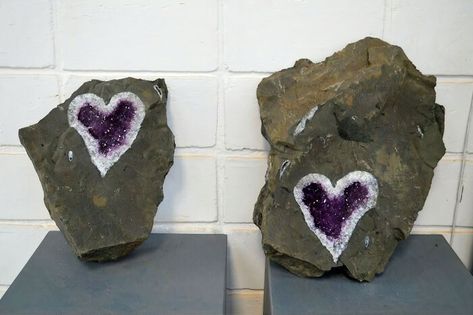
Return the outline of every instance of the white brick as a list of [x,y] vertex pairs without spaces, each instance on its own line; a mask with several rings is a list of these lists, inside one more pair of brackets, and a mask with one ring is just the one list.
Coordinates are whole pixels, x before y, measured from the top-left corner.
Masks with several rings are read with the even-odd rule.
[[226,315],[234,315],[263,314],[263,300],[264,294],[263,290],[227,290],[226,311]]
[[[174,134],[177,147],[211,147],[215,145],[217,122],[218,86],[216,78],[212,76],[203,76],[201,77],[166,77],[165,80],[169,90],[167,107],[168,111],[168,123]],[[97,77],[85,76],[71,76],[66,80],[63,98],[66,99],[84,83],[92,79],[105,80],[118,79],[122,77],[114,76],[101,76]],[[139,76],[140,79],[153,80],[157,78],[156,76]]]
[[407,55],[422,72],[433,74],[473,74],[473,42],[470,38],[473,27],[473,2],[469,0],[459,0],[455,1],[445,0],[432,1],[428,0],[411,1],[407,0],[391,0],[387,2],[388,7],[386,19],[385,36],[386,40],[403,48]]
[[224,195],[224,218],[225,222],[245,223],[251,223],[255,203],[261,189],[264,184],[267,165],[266,159],[249,159],[227,158],[225,162]]
[[0,219],[17,220],[45,220],[50,218],[49,214],[43,202],[43,191],[38,177],[31,162],[26,154],[2,154],[0,156],[0,177],[2,181],[2,186],[0,190],[0,202],[1,206]]
[[215,145],[217,122],[218,88],[217,82],[215,78],[172,78],[166,79],[169,91],[168,107],[169,111],[169,124],[175,135],[175,139],[177,147],[211,147]]
[[269,150],[269,145],[261,133],[261,122],[259,112],[259,108],[256,96],[256,87],[263,77],[251,77],[247,78],[229,78],[226,83],[225,90],[225,144],[228,149],[241,149],[245,148],[263,150]]
[[463,190],[462,197],[457,207],[456,220],[456,225],[459,226],[473,227],[473,158],[472,160],[468,160],[465,164],[463,179]]
[[51,7],[48,0],[32,0],[28,1],[8,0],[1,0],[0,5],[0,67],[35,67],[39,68],[52,66],[54,62],[54,56]]
[[216,164],[214,158],[200,157],[184,157],[186,158],[175,157],[174,163],[164,183],[164,200],[159,206],[157,216],[157,220],[161,222],[209,222],[217,220],[216,183]]
[[473,230],[469,229],[470,230],[464,230],[459,232],[457,231],[454,236],[452,246],[456,253],[462,261],[467,268],[473,273]]
[[65,69],[139,70],[182,71],[209,71],[215,69],[217,64],[217,0],[154,1],[150,0],[85,0],[61,2],[61,21]]
[[46,235],[47,231],[28,231],[24,230],[20,231],[4,230],[0,230],[0,251],[2,254],[2,259],[0,259],[0,285],[10,285],[17,276]]
[[438,164],[434,171],[434,175],[429,193],[422,211],[420,212],[415,224],[418,225],[451,225],[453,220],[453,215],[456,199],[457,189],[461,164],[460,160],[449,160],[443,159]]
[[2,75],[0,78],[0,145],[19,145],[18,133],[18,129],[36,123],[51,110],[58,105],[58,85],[56,77],[52,76],[7,75]]
[[445,106],[445,127],[444,140],[447,152],[462,152],[463,150],[465,135],[473,90],[473,84],[449,83],[439,83],[436,88],[437,95],[436,102]]
[[235,289],[240,289],[244,288],[253,289],[264,289],[264,279],[265,257],[262,248],[260,231],[256,228],[231,228],[227,227],[225,230],[228,238],[228,251],[227,255],[228,259],[227,270],[228,288]]
[[308,58],[314,61],[320,61],[334,52],[343,48],[347,43],[356,41],[367,36],[374,36],[381,37],[383,26],[384,2],[373,0],[362,1],[338,0],[328,2],[320,0],[314,1],[281,0],[276,1],[229,0],[224,2],[225,40],[225,61],[231,70],[242,71],[273,71],[292,66],[298,58]]

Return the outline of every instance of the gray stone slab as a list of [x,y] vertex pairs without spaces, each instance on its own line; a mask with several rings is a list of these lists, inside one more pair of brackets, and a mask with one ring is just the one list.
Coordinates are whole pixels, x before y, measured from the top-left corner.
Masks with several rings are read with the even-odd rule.
[[264,314],[276,315],[293,314],[406,314],[458,314],[473,315],[473,277],[467,270],[442,236],[430,235],[415,235],[400,243],[383,274],[378,276],[370,283],[361,283],[348,278],[341,270],[334,271],[321,278],[303,278],[295,276],[275,263],[268,262],[266,268]]
[[148,240],[128,256],[115,262],[100,263],[82,262],[74,256],[60,232],[49,232],[43,241],[0,301],[0,314],[206,314],[223,314],[225,309],[226,267],[226,235],[151,234]]

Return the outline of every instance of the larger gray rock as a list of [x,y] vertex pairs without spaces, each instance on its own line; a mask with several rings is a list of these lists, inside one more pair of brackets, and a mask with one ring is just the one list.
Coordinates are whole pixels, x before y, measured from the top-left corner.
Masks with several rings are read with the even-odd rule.
[[67,100],[54,109],[38,123],[19,131],[20,139],[34,165],[43,187],[45,203],[53,219],[76,254],[84,260],[102,261],[115,259],[128,253],[146,239],[151,231],[158,204],[163,200],[163,181],[172,164],[175,145],[173,135],[167,124],[166,112],[167,90],[164,80],[148,81],[129,78],[104,82],[95,80],[85,83]]
[[254,222],[261,230],[264,251],[269,258],[296,274],[303,276],[318,277],[335,267],[344,267],[351,276],[359,280],[370,280],[383,271],[398,242],[408,236],[428,194],[435,166],[445,151],[442,139],[444,124],[444,108],[435,103],[435,77],[422,75],[409,60],[400,48],[374,38],[366,38],[348,46],[319,64],[305,59],[298,60],[293,67],[276,73],[262,80],[257,89],[262,125],[262,133],[271,145],[266,182],[260,193],[254,212]]

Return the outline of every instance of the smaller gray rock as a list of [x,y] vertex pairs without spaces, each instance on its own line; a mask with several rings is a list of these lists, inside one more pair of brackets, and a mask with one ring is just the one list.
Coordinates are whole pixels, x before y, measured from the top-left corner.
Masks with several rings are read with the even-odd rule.
[[67,100],[54,109],[38,123],[19,130],[19,137],[35,167],[43,187],[45,204],[51,216],[78,257],[85,260],[98,261],[113,260],[127,254],[147,239],[151,231],[158,204],[163,200],[163,184],[165,177],[173,163],[174,137],[167,123],[166,112],[167,88],[163,79],[148,81],[131,78],[103,82],[95,80],[85,83]]

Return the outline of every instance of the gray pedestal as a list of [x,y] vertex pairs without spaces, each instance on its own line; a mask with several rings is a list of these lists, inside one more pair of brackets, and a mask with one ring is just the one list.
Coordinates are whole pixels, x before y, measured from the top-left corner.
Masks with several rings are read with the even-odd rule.
[[433,236],[415,235],[410,237],[405,241],[401,242],[383,274],[378,276],[371,283],[360,283],[349,278],[340,271],[332,272],[321,278],[300,278],[290,273],[275,263],[269,262],[266,267],[265,299],[264,314],[278,315],[329,314],[454,314],[473,315],[473,277],[466,269],[442,236]]
[[75,257],[60,232],[49,232],[29,261],[0,301],[0,314],[206,314],[223,314],[225,309],[226,267],[226,235],[217,235],[152,234],[149,239],[128,256],[115,262],[101,263],[85,263]]

